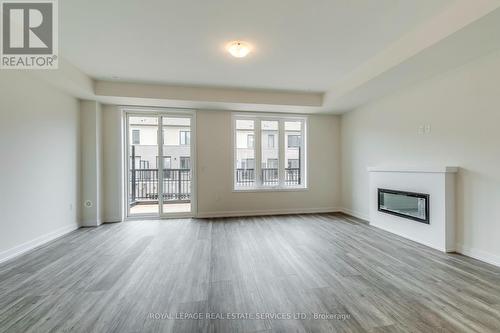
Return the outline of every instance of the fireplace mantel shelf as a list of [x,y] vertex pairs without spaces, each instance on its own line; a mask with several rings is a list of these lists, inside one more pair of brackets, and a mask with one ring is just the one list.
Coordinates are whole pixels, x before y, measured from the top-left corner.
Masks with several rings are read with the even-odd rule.
[[368,172],[391,172],[414,173],[454,173],[458,172],[458,167],[445,166],[443,167],[425,167],[421,168],[403,167],[368,167]]

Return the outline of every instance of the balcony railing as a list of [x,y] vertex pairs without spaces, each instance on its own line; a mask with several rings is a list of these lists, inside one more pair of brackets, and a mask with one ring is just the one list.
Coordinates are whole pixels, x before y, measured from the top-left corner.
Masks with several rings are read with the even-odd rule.
[[[253,186],[255,185],[255,169],[236,169],[236,184],[238,187]],[[262,184],[265,186],[274,186],[279,185],[279,170],[276,168],[263,168],[261,170]],[[284,181],[285,185],[293,186],[294,185],[301,185],[301,175],[300,168],[286,168],[284,175]]]
[[[159,198],[158,189],[159,180],[158,175],[158,169],[133,169],[129,171],[129,200],[130,204],[136,204],[142,202],[157,202]],[[163,169],[163,200],[168,201],[185,202],[191,200],[191,169]],[[236,185],[240,187],[251,186],[255,185],[255,169],[236,169]],[[275,186],[279,184],[279,170],[276,168],[267,168],[261,169],[262,179],[263,186]],[[284,175],[284,184],[291,186],[301,184],[301,175],[300,168],[286,168]]]
[[[141,202],[157,202],[159,197],[158,190],[159,179],[158,174],[158,169],[133,169],[129,171],[129,203],[134,204]],[[163,169],[163,201],[189,201],[191,198],[191,169]]]

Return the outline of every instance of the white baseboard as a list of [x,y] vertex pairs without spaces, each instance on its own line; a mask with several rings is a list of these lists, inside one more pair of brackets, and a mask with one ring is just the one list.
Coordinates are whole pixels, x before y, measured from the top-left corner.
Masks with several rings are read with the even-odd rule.
[[265,210],[239,211],[220,211],[202,212],[198,212],[197,217],[200,218],[206,218],[229,217],[259,216],[274,215],[299,214],[324,213],[329,213],[338,212],[341,210],[336,207],[330,207],[326,208],[301,208],[287,209]]
[[75,223],[74,225],[67,226],[63,227],[51,232],[40,236],[34,239],[4,251],[0,253],[0,263],[4,262],[20,255],[36,248],[42,245],[65,235],[81,227]]
[[103,223],[101,219],[96,220],[94,219],[89,219],[87,220],[82,220],[80,221],[80,225],[83,227],[96,227],[102,224]]
[[[438,249],[438,250],[449,253],[452,252],[456,252],[469,257],[500,267],[500,256],[495,254],[490,253],[472,248],[466,247],[461,244],[456,244],[456,247],[451,246],[444,249]],[[346,208],[340,208],[340,211],[348,215],[365,220],[369,222],[369,217]],[[424,242],[415,240],[408,237],[400,236],[406,238],[432,248],[434,247]],[[391,232],[386,230],[384,231]]]
[[[456,252],[490,264],[500,267],[500,255],[490,253],[480,250],[463,246],[462,244],[456,244],[456,247],[450,246],[445,249],[438,249],[438,250],[449,253],[450,252]],[[349,209],[344,208],[340,208],[340,211],[348,215],[365,220],[369,222],[369,217]],[[403,237],[417,242],[429,247],[433,248],[434,247],[423,242],[414,240],[410,238],[402,236]]]
[[103,219],[103,223],[112,223],[121,222],[123,221],[122,217],[108,217]]
[[444,252],[449,253],[459,252],[456,249],[456,247],[452,246],[450,247],[446,247]]
[[354,217],[360,219],[367,221],[369,224],[369,216],[367,216],[363,214],[351,210],[346,208],[340,208],[339,211],[343,213]]
[[462,244],[457,244],[456,247],[456,252],[490,264],[500,267],[500,255],[493,254],[485,251],[472,248],[465,246]]
[[[464,246],[461,244],[456,244],[455,248],[452,246],[445,249],[438,249],[438,250],[449,253],[450,252],[456,252],[493,265],[500,267],[500,255],[490,253],[480,250]],[[369,217],[349,209],[344,208],[340,208],[340,211],[348,215],[365,220],[369,222]],[[426,246],[433,247],[420,241],[413,240]],[[400,236],[411,240],[413,239],[402,236]]]

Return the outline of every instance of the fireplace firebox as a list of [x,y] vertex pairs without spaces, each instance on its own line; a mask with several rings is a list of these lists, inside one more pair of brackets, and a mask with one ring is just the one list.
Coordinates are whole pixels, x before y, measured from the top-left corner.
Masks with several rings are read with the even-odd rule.
[[429,195],[426,194],[379,188],[378,191],[378,211],[423,223],[430,224],[429,213]]

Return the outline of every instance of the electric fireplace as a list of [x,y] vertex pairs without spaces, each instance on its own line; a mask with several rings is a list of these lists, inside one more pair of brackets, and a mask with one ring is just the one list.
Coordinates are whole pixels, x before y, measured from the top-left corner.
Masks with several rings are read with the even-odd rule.
[[429,215],[429,195],[427,194],[410,192],[395,190],[378,188],[378,211],[416,221],[423,223],[430,224]]

